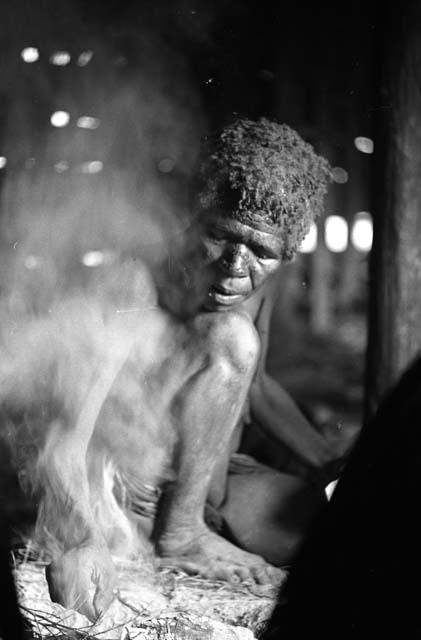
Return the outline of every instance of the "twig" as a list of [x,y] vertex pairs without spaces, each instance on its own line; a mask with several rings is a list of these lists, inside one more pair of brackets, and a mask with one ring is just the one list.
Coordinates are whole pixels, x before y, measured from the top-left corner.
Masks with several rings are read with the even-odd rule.
[[140,615],[144,614],[147,610],[144,606],[142,611],[138,609],[137,608],[122,597],[118,591],[116,594],[116,599],[122,604],[131,610],[138,615]]
[[32,547],[32,540],[30,539],[28,539],[25,549],[23,561],[23,564],[26,565],[28,561],[30,551]]

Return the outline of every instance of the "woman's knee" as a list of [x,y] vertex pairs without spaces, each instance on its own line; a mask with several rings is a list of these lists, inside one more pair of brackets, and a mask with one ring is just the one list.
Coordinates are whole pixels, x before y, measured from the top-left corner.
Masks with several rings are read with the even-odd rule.
[[198,319],[197,324],[211,363],[218,363],[234,370],[239,373],[249,374],[255,370],[260,352],[260,338],[250,318],[242,313],[233,312],[205,314]]

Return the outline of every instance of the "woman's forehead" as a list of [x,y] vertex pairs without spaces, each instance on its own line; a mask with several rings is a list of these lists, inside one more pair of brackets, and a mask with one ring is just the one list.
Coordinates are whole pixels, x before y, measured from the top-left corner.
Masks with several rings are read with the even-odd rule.
[[207,219],[205,228],[210,229],[216,229],[228,236],[235,237],[241,240],[250,240],[256,243],[269,244],[278,246],[281,241],[280,233],[278,227],[259,224],[259,219],[243,222],[234,217],[227,215],[212,215]]

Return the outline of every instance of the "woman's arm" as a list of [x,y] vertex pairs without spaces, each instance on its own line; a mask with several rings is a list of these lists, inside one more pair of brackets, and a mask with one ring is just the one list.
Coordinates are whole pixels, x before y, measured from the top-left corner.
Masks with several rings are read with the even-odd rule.
[[260,371],[258,376],[254,381],[250,390],[250,409],[251,415],[258,423],[267,435],[284,444],[304,462],[315,468],[321,469],[338,457],[334,447],[307,420],[301,412],[294,401],[280,385],[264,371]]
[[284,444],[304,462],[315,468],[320,469],[338,457],[335,447],[307,421],[294,401],[278,382],[268,375],[265,369],[269,339],[270,321],[276,296],[276,290],[279,286],[279,278],[272,280],[264,295],[257,315],[255,319],[255,325],[260,337],[261,345],[260,358],[249,394],[251,414],[267,435]]

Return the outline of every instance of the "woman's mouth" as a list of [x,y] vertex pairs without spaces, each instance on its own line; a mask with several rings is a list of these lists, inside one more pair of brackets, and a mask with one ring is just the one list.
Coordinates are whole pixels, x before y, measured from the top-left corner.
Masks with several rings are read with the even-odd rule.
[[220,305],[229,306],[238,303],[243,300],[246,296],[242,293],[236,292],[238,291],[228,289],[220,285],[216,284],[210,288],[208,295],[208,300],[212,302]]

